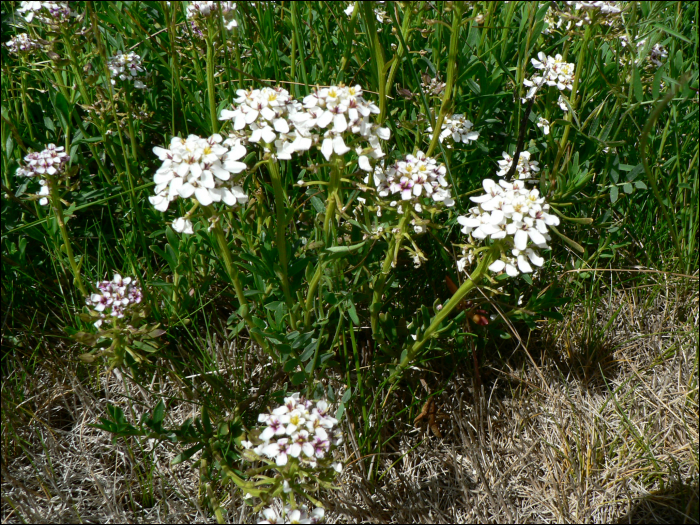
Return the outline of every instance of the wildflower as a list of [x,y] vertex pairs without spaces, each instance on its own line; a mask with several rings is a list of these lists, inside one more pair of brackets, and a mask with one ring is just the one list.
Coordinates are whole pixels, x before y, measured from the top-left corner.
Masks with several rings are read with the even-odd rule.
[[135,88],[142,89],[146,87],[138,77],[145,71],[141,64],[141,58],[138,54],[132,53],[122,53],[114,56],[109,59],[107,63],[111,76],[111,81],[112,85],[116,85],[116,78],[125,81],[132,80]]
[[231,30],[238,25],[233,15],[236,8],[236,3],[228,1],[199,1],[195,0],[188,3],[186,10],[186,16],[192,25],[197,34],[201,34],[202,26],[206,26],[206,24],[201,24],[202,20],[212,16],[217,16],[219,12],[223,16],[225,23],[225,28]]
[[[374,172],[373,179],[379,196],[383,198],[390,198],[395,195],[400,195],[402,201],[411,201],[416,212],[421,212],[420,198],[429,198],[435,203],[441,203],[449,207],[454,205],[449,186],[445,177],[446,167],[442,164],[438,164],[434,158],[426,157],[424,153],[420,151],[415,155],[408,155],[385,170],[378,166]],[[389,205],[396,206],[397,201],[392,200]],[[369,183],[369,175],[365,179],[365,183]]]
[[[518,162],[515,173],[516,178],[523,180],[530,179],[532,174],[540,171],[539,165],[537,161],[530,161],[531,155],[529,151],[521,151],[518,158]],[[513,159],[508,153],[503,152],[503,160],[499,160],[498,163],[500,169],[497,173],[498,176],[505,176],[511,168]]]
[[[456,114],[444,118],[439,139],[441,143],[447,138],[451,138],[455,143],[462,142],[467,144],[476,140],[479,136],[479,132],[472,131],[473,125],[471,121],[465,118],[463,114]],[[433,138],[432,133],[433,129],[430,126],[427,130],[430,140]],[[452,147],[448,145],[447,148]]]
[[[231,175],[243,172],[246,168],[245,163],[239,161],[246,153],[245,147],[239,143],[230,148],[222,145],[222,135],[216,134],[206,139],[191,134],[187,139],[173,137],[169,148],[154,147],[153,152],[164,162],[154,175],[155,187],[155,195],[148,198],[158,211],[166,211],[170,203],[179,197],[196,199],[203,207],[214,203],[223,201],[226,205],[234,207],[247,201],[248,197],[241,186],[234,184]],[[191,229],[190,221],[175,221],[173,228],[181,228],[187,234]]]
[[43,206],[49,204],[48,194],[50,196],[51,184],[55,181],[51,180],[59,177],[64,174],[70,156],[64,151],[64,147],[57,147],[53,144],[48,144],[45,149],[40,152],[31,152],[24,157],[25,165],[18,168],[16,172],[16,176],[35,177],[40,177],[39,182],[41,188],[37,196],[40,196],[39,204]]
[[544,135],[548,135],[550,131],[550,122],[546,119],[542,117],[538,117],[537,127],[538,127],[542,129]]
[[[496,240],[508,238],[513,248],[510,256],[504,255],[488,267],[492,272],[504,271],[512,277],[522,273],[529,273],[533,271],[531,264],[540,267],[545,261],[538,253],[537,249],[547,249],[549,238],[548,227],[560,224],[558,216],[548,213],[550,208],[537,189],[527,190],[521,181],[515,179],[512,183],[502,180],[497,183],[489,178],[483,181],[484,194],[470,199],[478,205],[470,209],[470,215],[457,217],[462,228],[461,232],[479,241],[489,238]],[[471,260],[464,256],[458,263],[458,269],[462,271]]]
[[93,293],[86,300],[86,304],[94,309],[99,315],[100,319],[93,324],[99,328],[103,322],[107,317],[118,318],[123,318],[130,309],[141,302],[143,297],[141,288],[132,282],[132,278],[128,277],[123,277],[119,274],[115,274],[112,281],[103,281],[96,283],[97,293]]
[[68,18],[74,14],[70,9],[67,2],[37,1],[21,1],[18,12],[27,22],[31,22],[35,17],[41,22],[49,24],[59,24],[65,22]]
[[543,52],[539,52],[537,60],[534,58],[530,60],[535,69],[542,70],[542,74],[533,76],[529,79],[524,79],[523,84],[530,88],[527,93],[523,101],[524,102],[531,99],[542,85],[556,86],[561,91],[567,89],[571,91],[573,88],[573,81],[575,73],[575,64],[564,62],[562,55],[558,54],[554,56],[546,56]]
[[[271,459],[279,466],[284,466],[293,460],[307,466],[318,467],[318,461],[329,459],[330,450],[342,443],[342,435],[334,433],[339,422],[328,414],[328,404],[324,401],[312,402],[300,397],[298,393],[285,398],[285,403],[268,414],[260,414],[258,420],[266,425],[259,436],[260,444],[255,448],[255,452]],[[332,468],[337,471],[339,466],[334,466],[324,461],[324,468]]]
[[9,41],[5,43],[11,53],[18,54],[22,52],[27,52],[41,47],[41,45],[38,41],[33,39],[26,33],[22,33],[12,37]]
[[260,517],[265,518],[257,523],[263,524],[281,524],[285,523],[289,524],[300,523],[321,523],[325,516],[325,510],[321,507],[316,507],[313,511],[309,512],[308,506],[303,504],[294,509],[288,504],[283,505],[280,501],[276,501],[269,507],[262,509]]

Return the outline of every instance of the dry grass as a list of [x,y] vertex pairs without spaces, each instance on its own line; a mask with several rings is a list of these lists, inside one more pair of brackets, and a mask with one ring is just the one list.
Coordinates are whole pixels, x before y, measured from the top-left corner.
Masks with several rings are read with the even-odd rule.
[[[407,416],[401,437],[391,444],[394,449],[381,457],[380,479],[370,484],[362,474],[367,462],[352,462],[345,472],[341,490],[328,499],[332,520],[380,522],[698,522],[698,294],[695,281],[690,285],[670,285],[609,293],[606,299],[575,306],[563,323],[552,324],[505,359],[488,359],[482,371],[484,383],[476,396],[471,375],[459,374],[438,401],[438,407],[450,417],[441,423],[442,440],[415,426]],[[86,424],[96,422],[110,400],[131,396],[135,407],[153,402],[147,391],[125,391],[125,384],[112,374],[80,380],[77,366],[68,360],[48,364],[28,378],[20,408],[8,377],[3,378],[2,522],[190,522],[213,521],[198,504],[198,476],[184,464],[171,469],[169,462],[176,452],[162,445],[141,449],[135,441],[111,443],[110,437]],[[254,521],[235,494],[221,495],[230,520]],[[172,423],[194,415],[195,405],[184,402],[171,406]],[[353,438],[346,443],[347,456],[358,457]],[[162,383],[161,391],[178,388]]]

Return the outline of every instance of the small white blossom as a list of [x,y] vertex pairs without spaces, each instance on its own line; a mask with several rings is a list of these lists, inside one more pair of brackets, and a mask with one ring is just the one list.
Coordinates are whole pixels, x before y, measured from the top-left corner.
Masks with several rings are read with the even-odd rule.
[[35,18],[43,23],[52,24],[59,24],[68,20],[68,18],[74,14],[70,9],[67,2],[37,1],[21,1],[18,13],[24,17],[27,22],[31,22]]
[[111,76],[111,81],[112,85],[116,85],[116,79],[124,81],[132,81],[135,88],[142,89],[146,87],[140,78],[145,71],[142,65],[140,55],[133,53],[124,53],[118,54],[110,58],[107,63]]
[[[453,142],[457,143],[462,142],[466,144],[477,140],[479,136],[479,132],[472,130],[473,126],[472,122],[465,118],[464,114],[455,114],[444,118],[441,128],[439,139],[442,143],[446,138],[451,138]],[[426,131],[429,133],[430,141],[433,137],[432,132],[432,127],[428,127]],[[446,147],[450,148],[451,144]]]
[[99,313],[100,319],[94,323],[96,327],[100,327],[104,319],[108,317],[119,318],[123,318],[130,308],[142,301],[143,295],[140,287],[133,282],[131,277],[126,277],[122,278],[120,274],[115,274],[112,281],[103,281],[96,283],[97,293],[92,293],[85,303]]
[[[521,151],[518,159],[518,163],[514,175],[514,177],[521,180],[529,179],[536,173],[540,171],[538,161],[530,160],[531,156],[530,151]],[[511,168],[513,159],[508,153],[503,152],[503,160],[498,160],[499,170],[497,173],[498,176],[505,176]]]
[[550,122],[546,119],[542,117],[538,117],[537,127],[538,127],[542,129],[544,135],[548,135],[550,132]]
[[22,33],[12,37],[9,41],[5,43],[11,53],[18,54],[22,52],[27,52],[41,47],[41,45],[38,41],[33,39],[26,33]]
[[[509,276],[515,276],[521,273],[529,273],[533,271],[531,264],[541,267],[545,260],[539,256],[537,249],[548,249],[547,242],[550,238],[547,227],[559,225],[559,218],[555,215],[548,213],[550,208],[537,189],[527,190],[522,181],[516,180],[511,183],[504,180],[497,183],[489,178],[483,181],[484,194],[470,199],[478,205],[470,209],[470,215],[457,217],[463,233],[478,241],[483,241],[488,238],[496,240],[509,238],[512,246],[512,256],[504,256],[490,265],[489,269],[494,272],[506,271]],[[465,257],[458,262],[458,268],[461,272],[471,260]]]
[[[154,147],[153,152],[164,162],[154,175],[155,195],[148,198],[157,210],[165,212],[170,203],[179,197],[196,199],[202,206],[207,206],[215,202],[222,202],[233,207],[247,202],[248,196],[240,185],[235,184],[231,175],[243,172],[247,166],[240,159],[246,155],[246,148],[239,143],[230,148],[222,145],[222,137],[216,134],[206,139],[191,134],[187,139],[173,137],[169,148]],[[183,228],[183,233],[188,233],[191,228],[189,221],[176,221],[172,227]]]
[[[424,197],[432,199],[436,203],[441,203],[449,207],[454,205],[449,185],[445,177],[447,168],[442,164],[438,164],[434,158],[426,157],[424,153],[420,151],[415,155],[408,155],[385,170],[378,167],[374,173],[373,180],[380,197],[389,199],[393,196],[400,195],[402,201],[413,200],[414,205],[420,203],[419,199]],[[396,206],[397,202],[393,199],[389,205]],[[369,176],[365,179],[365,183],[369,183]]]
[[543,52],[539,52],[537,60],[534,58],[530,60],[534,68],[542,71],[542,75],[535,75],[530,78],[523,81],[523,85],[530,88],[522,102],[530,100],[543,85],[555,86],[561,91],[568,89],[570,92],[573,88],[573,82],[575,74],[575,64],[564,62],[562,55],[558,54],[554,56],[546,56]]

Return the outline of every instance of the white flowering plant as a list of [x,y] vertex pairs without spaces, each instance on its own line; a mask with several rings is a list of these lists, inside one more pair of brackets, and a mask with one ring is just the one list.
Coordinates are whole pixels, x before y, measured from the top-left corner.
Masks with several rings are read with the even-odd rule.
[[[566,302],[560,284],[600,262],[633,259],[633,220],[677,216],[685,227],[664,219],[657,236],[671,239],[673,253],[694,255],[692,203],[695,129],[690,127],[698,87],[691,45],[669,32],[692,19],[691,7],[651,3],[313,2],[178,2],[114,3],[4,2],[3,20],[13,20],[2,52],[3,305],[9,313],[8,329],[29,337],[13,316],[35,306],[55,331],[92,348],[77,355],[84,363],[105,363],[112,374],[149,395],[145,412],[119,397],[96,426],[113,434],[173,452],[175,465],[188,462],[199,469],[199,502],[223,522],[239,506],[264,522],[318,521],[333,510],[331,491],[348,470],[381,480],[390,436],[402,435],[404,419],[421,409],[416,383],[427,374],[444,385],[461,366],[478,373],[477,347],[502,344],[518,329],[537,329]],[[196,414],[174,422],[182,398],[196,407]],[[662,183],[656,179],[664,169],[675,175]]]

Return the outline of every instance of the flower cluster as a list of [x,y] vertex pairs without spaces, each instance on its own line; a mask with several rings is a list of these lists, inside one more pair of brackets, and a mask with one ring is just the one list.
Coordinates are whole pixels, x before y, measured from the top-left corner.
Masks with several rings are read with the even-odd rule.
[[67,2],[37,1],[21,1],[18,13],[24,17],[27,22],[31,22],[35,17],[40,21],[45,23],[58,24],[66,21],[72,14]]
[[542,85],[556,86],[561,91],[567,89],[571,92],[575,71],[575,64],[564,62],[562,57],[559,53],[553,57],[547,56],[542,52],[538,52],[538,59],[533,58],[531,62],[534,67],[539,70],[543,70],[542,75],[535,75],[530,79],[525,79],[523,83],[530,88],[523,101],[531,99]]
[[26,33],[22,33],[12,37],[5,45],[6,45],[11,53],[19,54],[21,52],[27,52],[42,46],[38,41],[33,39]]
[[602,14],[619,14],[623,9],[619,6],[620,2],[612,1],[567,1],[565,3],[577,10],[599,11]]
[[[324,401],[312,402],[301,397],[296,393],[284,399],[285,403],[271,412],[260,414],[258,420],[267,426],[259,435],[261,442],[253,451],[260,456],[265,456],[275,461],[276,466],[286,466],[291,460],[315,469],[325,467],[328,462],[322,460],[331,459],[331,448],[342,444],[342,435],[337,427],[338,421],[329,414],[329,404]],[[330,466],[337,472],[342,472],[342,464],[333,462]],[[252,443],[244,441],[244,445],[248,448],[252,447]]]
[[[538,161],[530,161],[531,155],[529,151],[521,151],[514,175],[518,179],[523,180],[530,179],[534,173],[541,171],[540,170]],[[506,175],[512,167],[513,159],[508,153],[503,152],[503,160],[498,160],[499,169],[497,175],[502,177]]]
[[[240,186],[232,184],[231,174],[239,174],[247,168],[246,164],[238,160],[246,155],[246,148],[239,143],[230,148],[222,145],[222,135],[216,134],[206,139],[192,134],[186,139],[173,137],[169,148],[154,147],[153,152],[164,162],[154,175],[155,195],[148,198],[157,210],[166,211],[170,203],[180,197],[187,198],[194,197],[203,207],[221,201],[230,206],[235,206],[248,201],[248,196]],[[173,228],[180,232],[192,233],[192,224],[188,219],[182,218],[173,222]]]
[[[438,164],[434,158],[425,156],[420,150],[415,156],[410,154],[387,169],[376,168],[374,174],[374,182],[379,196],[385,198],[391,198],[396,195],[400,196],[401,201],[412,201],[415,210],[421,212],[421,205],[419,199],[424,196],[431,199],[436,203],[441,203],[449,207],[455,204],[447,181],[445,177],[446,167],[442,164]],[[398,203],[392,199],[390,206],[394,206]],[[365,184],[370,180],[367,176]]]
[[97,327],[100,327],[104,319],[108,317],[123,318],[128,309],[141,302],[143,298],[141,288],[132,282],[132,278],[128,277],[122,278],[120,274],[115,274],[112,281],[101,281],[96,284],[99,293],[93,293],[90,297],[86,299],[86,304],[91,307],[100,314],[100,319],[93,324]]
[[57,147],[53,144],[48,144],[44,150],[40,152],[31,152],[24,157],[25,165],[18,168],[16,172],[16,176],[35,177],[40,177],[39,183],[42,187],[37,195],[40,197],[39,204],[43,206],[49,204],[48,196],[50,193],[50,182],[46,179],[52,177],[62,175],[69,160],[69,155],[64,151],[64,147]]
[[[303,125],[295,125],[294,117],[302,112],[301,104],[292,98],[287,90],[279,87],[273,88],[266,87],[261,89],[247,90],[239,89],[235,101],[236,105],[233,110],[222,110],[219,120],[232,120],[234,131],[227,143],[250,141],[256,143],[262,142],[266,149],[274,143],[277,158],[287,160],[291,159],[292,153],[306,151],[312,146],[313,141],[308,127]],[[246,127],[250,130],[250,136],[243,131]]]
[[[344,141],[344,135],[348,133],[359,135],[368,140],[370,147],[366,154],[364,148],[358,147],[360,167],[366,171],[372,171],[367,155],[377,160],[384,155],[378,139],[387,140],[390,135],[389,130],[371,124],[369,115],[379,113],[379,108],[362,97],[362,88],[358,86],[333,86],[326,88],[319,88],[303,99],[303,104],[293,99],[287,90],[280,88],[267,88],[251,90],[239,90],[234,109],[221,111],[220,120],[232,120],[234,129],[229,140],[239,142],[262,142],[267,151],[274,145],[276,158],[288,160],[293,153],[307,151],[315,143],[321,142],[321,152],[327,160],[332,154],[343,155],[351,150]],[[247,127],[250,134],[243,130]]]
[[[305,112],[297,117],[297,123],[300,119],[306,127],[316,127],[319,131],[324,133],[321,148],[322,153],[328,161],[332,154],[343,155],[350,150],[342,136],[347,132],[360,136],[368,140],[371,148],[370,157],[377,159],[384,156],[378,139],[387,140],[390,136],[389,128],[381,128],[370,123],[370,115],[380,113],[379,107],[363,98],[363,90],[359,85],[351,86],[344,86],[340,85],[317,89],[302,100]],[[362,155],[360,159],[360,167],[366,171],[371,171],[366,156]]]
[[225,28],[231,30],[237,26],[237,22],[233,17],[233,13],[236,8],[236,3],[229,1],[201,1],[195,0],[188,3],[186,10],[187,19],[191,22],[198,33],[201,33],[200,22],[204,19],[220,12],[226,21]]
[[[442,125],[442,129],[439,138],[442,143],[446,138],[451,137],[453,141],[457,143],[462,142],[466,144],[475,141],[479,136],[479,132],[472,130],[473,126],[472,122],[465,118],[464,114],[456,114],[444,118]],[[433,138],[431,126],[427,130],[430,140]],[[448,145],[447,147],[452,147]]]
[[318,507],[309,513],[309,507],[305,505],[301,505],[294,510],[289,504],[283,505],[280,504],[278,509],[272,506],[265,508],[261,511],[261,516],[262,520],[257,523],[262,524],[288,524],[321,523],[325,516],[325,511],[322,507]]
[[[482,182],[485,194],[470,199],[478,205],[469,210],[471,215],[458,217],[458,221],[462,228],[462,233],[470,235],[473,239],[481,241],[490,238],[495,240],[510,237],[513,245],[512,256],[504,256],[490,265],[489,269],[494,272],[506,271],[509,276],[515,276],[519,273],[529,273],[533,271],[531,264],[542,266],[544,259],[538,255],[537,249],[548,249],[547,242],[550,238],[548,232],[548,226],[556,226],[560,222],[558,217],[548,213],[549,207],[537,189],[527,190],[522,181],[509,182],[502,180],[498,183],[488,178]],[[463,270],[470,259],[466,257],[458,261],[458,270]]]
[[438,96],[445,90],[446,83],[441,81],[438,77],[431,78],[428,74],[424,73],[422,75],[421,86],[427,95]]
[[138,77],[145,71],[141,64],[141,57],[133,52],[129,53],[119,54],[112,57],[108,60],[108,66],[112,77],[111,81],[112,85],[116,85],[116,77],[123,81],[132,80],[135,88],[142,89],[146,87]]

